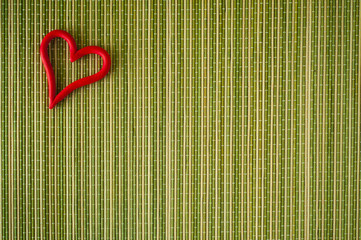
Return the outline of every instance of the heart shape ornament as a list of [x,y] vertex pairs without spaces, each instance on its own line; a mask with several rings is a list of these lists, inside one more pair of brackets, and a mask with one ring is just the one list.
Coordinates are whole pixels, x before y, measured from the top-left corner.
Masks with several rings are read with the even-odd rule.
[[[40,46],[40,53],[41,59],[45,68],[48,79],[49,91],[49,99],[50,97],[49,109],[53,109],[55,105],[61,101],[68,95],[76,89],[81,87],[98,81],[104,77],[109,72],[111,64],[111,60],[109,55],[107,51],[100,47],[96,46],[88,46],[78,50],[77,49],[75,41],[71,35],[67,32],[62,30],[54,30],[49,33],[44,37]],[[48,46],[51,40],[57,37],[62,38],[66,40],[69,46],[70,54],[70,61],[73,62],[86,55],[91,54],[95,54],[99,55],[103,59],[103,63],[102,67],[100,71],[90,76],[85,77],[77,80],[73,82],[64,88],[60,93],[56,95],[56,85],[54,71],[49,59],[48,52]]]

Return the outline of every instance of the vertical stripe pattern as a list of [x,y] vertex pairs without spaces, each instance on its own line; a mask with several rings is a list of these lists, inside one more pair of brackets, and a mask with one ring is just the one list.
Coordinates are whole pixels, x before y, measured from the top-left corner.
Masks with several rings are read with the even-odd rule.
[[[207,0],[85,1],[39,1],[0,0],[0,55],[0,239],[34,238],[39,239],[339,239],[361,239],[360,185],[361,135],[361,1],[344,0],[320,1],[259,0],[255,1]],[[48,87],[45,71],[40,59],[39,49],[42,38],[53,29],[63,29],[72,34],[79,48],[91,45],[101,46],[111,54],[112,69],[104,79],[75,91],[52,110],[48,109]],[[58,92],[76,79],[96,73],[101,68],[101,59],[93,54],[70,64],[68,46],[63,39],[54,39],[49,46],[49,55],[55,71]]]

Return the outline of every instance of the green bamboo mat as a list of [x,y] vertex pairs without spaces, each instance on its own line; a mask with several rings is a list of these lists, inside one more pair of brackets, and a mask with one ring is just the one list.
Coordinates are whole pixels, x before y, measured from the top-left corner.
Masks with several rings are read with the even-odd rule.
[[[0,239],[30,238],[53,239],[262,239],[361,239],[360,213],[361,95],[361,36],[360,1],[345,0],[335,1],[179,1],[26,1],[2,0],[0,32],[0,114],[1,124]],[[52,110],[48,110],[48,90],[46,74],[40,59],[39,49],[42,38],[53,29],[64,29],[73,35],[79,48],[91,45],[101,46],[111,54],[112,70],[103,80],[75,91]],[[67,44],[62,40],[53,40],[49,52],[56,74],[58,91],[76,79],[97,72],[101,65],[101,59],[90,55],[70,64]]]

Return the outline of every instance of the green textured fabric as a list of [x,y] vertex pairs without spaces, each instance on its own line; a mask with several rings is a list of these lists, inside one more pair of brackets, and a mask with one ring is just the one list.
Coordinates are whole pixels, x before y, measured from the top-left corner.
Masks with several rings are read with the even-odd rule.
[[[360,213],[361,95],[361,28],[360,1],[182,1],[24,1],[2,0],[0,32],[0,115],[1,119],[0,239],[30,238],[53,239],[172,239],[361,239]],[[91,45],[103,47],[110,53],[112,60],[111,72],[99,82],[77,90],[49,111],[47,78],[40,58],[39,49],[42,38],[53,29],[62,29],[72,34],[79,48]],[[101,65],[101,59],[93,54],[70,64],[68,46],[64,40],[56,39],[50,43],[49,54],[55,70],[58,92],[76,79],[97,72]]]

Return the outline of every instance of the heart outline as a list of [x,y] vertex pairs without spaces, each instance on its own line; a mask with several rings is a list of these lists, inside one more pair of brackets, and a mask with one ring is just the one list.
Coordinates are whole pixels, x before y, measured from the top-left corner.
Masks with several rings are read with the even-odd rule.
[[[100,47],[96,46],[88,46],[78,50],[74,38],[67,32],[63,30],[53,30],[46,35],[43,39],[40,46],[40,56],[43,64],[45,68],[48,80],[49,90],[49,109],[53,109],[55,105],[61,101],[72,92],[77,89],[83,86],[91,84],[104,78],[109,71],[111,66],[111,61],[110,56],[107,51]],[[70,61],[73,62],[88,54],[96,54],[100,56],[103,60],[103,65],[100,71],[90,76],[84,77],[77,80],[73,82],[68,85],[56,95],[56,89],[55,74],[48,55],[48,46],[51,40],[58,37],[63,39],[67,42],[69,46],[70,56]]]

